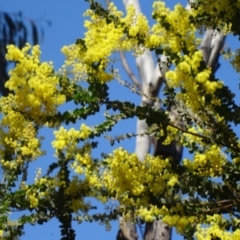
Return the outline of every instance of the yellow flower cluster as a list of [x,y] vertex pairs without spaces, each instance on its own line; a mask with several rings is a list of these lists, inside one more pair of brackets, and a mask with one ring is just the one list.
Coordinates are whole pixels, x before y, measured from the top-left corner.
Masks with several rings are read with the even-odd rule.
[[87,78],[87,73],[86,75],[87,69],[87,67],[82,60],[81,51],[81,49],[79,49],[79,46],[75,44],[71,44],[71,45],[62,47],[61,52],[65,55],[66,59],[60,71],[61,72],[63,73],[63,76],[67,75],[71,75],[72,77],[71,81],[76,82],[80,80],[86,80]]
[[59,150],[60,151],[65,151],[65,155],[67,159],[72,159],[73,157],[74,161],[71,165],[71,166],[77,174],[85,174],[85,176],[88,176],[91,172],[90,170],[93,164],[91,156],[91,147],[89,143],[85,142],[81,148],[79,145],[79,141],[82,141],[87,139],[91,133],[91,128],[85,125],[86,124],[81,124],[80,129],[81,130],[76,130],[72,128],[68,130],[61,126],[59,130],[58,131],[54,131],[55,139],[52,143],[52,145],[56,150],[57,155]]
[[165,7],[165,3],[161,1],[156,1],[153,5],[153,15],[157,22],[152,28],[152,33],[146,42],[146,46],[150,48],[159,47],[159,46],[170,49],[171,52],[179,54],[184,49],[191,53],[196,50],[198,44],[197,43],[195,33],[196,29],[190,21],[190,12],[186,10],[183,6],[179,4],[175,5],[174,11],[170,11],[170,9]]
[[167,126],[167,137],[163,142],[164,145],[168,145],[172,143],[172,142],[176,140],[176,138],[178,131],[177,129],[170,126]]
[[145,167],[139,163],[138,159],[136,154],[129,154],[121,148],[114,150],[112,157],[111,155],[107,160],[109,165],[110,171],[106,170],[103,174],[103,181],[106,188],[112,191],[116,191],[116,197],[123,196],[127,196],[129,192],[131,195],[138,196],[143,192],[144,188],[143,184],[144,178],[144,171]]
[[[240,229],[236,228],[237,229],[231,232],[230,231],[226,231],[225,226],[227,225],[226,221],[223,216],[216,214],[212,215],[214,216],[207,216],[207,218],[206,222],[208,225],[208,226],[204,228],[199,224],[197,228],[197,232],[195,234],[196,239],[199,240],[211,240],[214,238],[224,240],[236,240],[240,239]],[[239,221],[238,219],[233,219],[231,220],[240,222]]]
[[56,150],[60,150],[62,151],[67,149],[68,151],[68,153],[75,153],[76,148],[78,143],[78,141],[87,139],[91,133],[91,131],[90,127],[86,126],[85,124],[81,124],[80,130],[76,130],[73,128],[72,128],[69,130],[65,129],[62,125],[58,131],[54,131],[55,139],[52,143],[52,145]]
[[[184,132],[181,137],[180,141],[182,145],[188,148],[193,144],[196,143],[201,147],[205,146],[205,144],[200,137],[203,132],[203,130],[199,127],[189,127],[187,130],[187,132]],[[206,133],[210,133],[208,132],[205,130]],[[199,135],[199,136],[196,135],[200,134]]]
[[41,169],[37,169],[34,186],[32,189],[30,186],[23,184],[22,188],[27,190],[26,192],[26,196],[30,203],[30,207],[34,208],[38,206],[41,199],[46,199],[51,201],[51,193],[57,188],[63,187],[65,194],[71,198],[69,203],[69,207],[76,213],[82,210],[84,211],[89,208],[89,204],[84,201],[84,196],[91,196],[92,194],[90,191],[90,185],[88,179],[80,180],[78,176],[73,176],[73,177],[68,186],[64,180],[64,171],[62,170],[58,172],[57,176],[51,178],[41,177]]
[[[145,16],[141,14],[137,15],[133,6],[129,6],[127,9],[127,15],[123,18],[123,13],[117,10],[113,3],[110,3],[108,9],[111,16],[116,20],[108,23],[105,17],[100,16],[91,10],[87,10],[84,15],[90,18],[90,20],[86,20],[84,24],[88,31],[86,32],[84,37],[78,45],[63,46],[62,51],[66,57],[66,61],[62,69],[63,73],[68,74],[73,74],[73,81],[85,80],[87,77],[89,81],[91,75],[100,82],[106,82],[112,80],[114,76],[112,69],[109,68],[109,64],[115,60],[110,59],[111,55],[118,51],[130,51],[141,52],[144,50],[138,46],[138,42],[136,38],[133,37],[137,36],[144,40],[149,33],[149,27],[148,22]],[[97,66],[97,70],[92,66]],[[128,32],[128,36],[126,36],[126,31]]]
[[[96,14],[91,10],[87,10],[84,15],[90,17],[90,20],[85,20],[84,26],[88,29],[83,40],[84,43],[79,44],[75,45],[65,46],[62,49],[62,51],[66,57],[66,61],[62,69],[66,74],[73,74],[75,81],[84,80],[86,79],[86,72],[88,75],[88,81],[91,74],[96,79],[101,82],[105,82],[109,81],[113,79],[113,75],[111,72],[107,73],[106,69],[110,61],[109,56],[115,51],[119,50],[119,43],[120,39],[124,37],[123,29],[119,27],[115,27],[115,23],[107,23],[106,19]],[[109,6],[110,14],[117,17],[121,17],[123,13],[118,11],[112,2]],[[92,65],[98,65],[97,69],[93,68]]]
[[188,216],[176,215],[170,216],[168,215],[163,217],[163,221],[170,226],[172,226],[176,227],[177,232],[182,233],[183,233],[187,226],[190,224],[196,223],[196,217],[192,216]]
[[55,191],[56,188],[65,187],[66,187],[66,184],[64,180],[62,180],[63,173],[61,170],[55,178],[44,177],[40,176],[42,175],[41,168],[39,168],[36,172],[36,174],[33,185],[26,185],[25,182],[22,182],[21,187],[22,189],[26,190],[26,199],[28,199],[31,208],[34,208],[39,206],[41,200],[44,199],[50,201],[52,201],[51,196],[52,191]]
[[139,218],[145,220],[146,222],[150,222],[155,220],[156,217],[154,217],[159,215],[157,211],[156,213],[156,209],[153,209],[151,205],[150,208],[151,209],[148,209],[144,207],[141,206],[137,211],[137,213],[136,213]]
[[30,207],[33,208],[37,207],[39,205],[39,201],[40,199],[48,197],[48,193],[47,192],[51,190],[52,186],[51,187],[51,182],[49,181],[45,178],[41,177],[42,173],[41,168],[39,168],[38,170],[37,168],[36,175],[34,181],[34,187],[29,186],[31,185],[26,185],[25,182],[22,182],[21,184],[21,188],[26,190],[26,197],[28,200],[30,204]]
[[[212,0],[202,0],[200,1],[195,1],[196,3],[200,2],[200,5],[198,5],[197,9],[192,8],[192,11],[191,11],[194,16],[198,15],[199,16],[203,16],[207,14],[212,17],[212,22],[208,21],[209,26],[216,25],[220,27],[225,26],[223,27],[229,26],[229,23],[234,22],[232,18],[237,15],[240,9],[240,2],[238,1],[234,2],[234,4],[229,4],[229,1],[227,0],[216,1]],[[220,15],[220,13],[224,13]]]
[[189,159],[184,159],[183,163],[188,169],[192,171],[196,174],[200,176],[209,176],[213,177],[220,176],[223,172],[223,167],[227,162],[227,158],[222,152],[220,147],[216,145],[212,145],[201,154],[199,153],[195,153],[193,161],[187,160]]
[[1,124],[0,135],[1,136],[0,141],[1,148],[0,149],[0,156],[2,157],[4,156],[4,152],[9,151],[7,152],[12,153],[13,159],[1,159],[1,162],[4,167],[10,169],[16,169],[24,163],[24,161],[31,161],[42,155],[42,151],[40,149],[40,142],[37,136],[37,132],[35,128],[34,123],[26,120],[24,116],[20,113],[14,110],[14,107],[10,103],[14,96],[10,96],[6,98],[1,98],[0,102],[0,106],[3,112],[3,116],[1,120]]
[[69,196],[71,196],[71,202],[70,206],[73,211],[77,213],[78,211],[83,210],[87,208],[87,204],[84,202],[83,197],[84,197],[82,193],[83,193],[83,191],[86,196],[89,191],[89,186],[87,181],[83,181],[79,179],[76,175],[70,183],[69,187],[65,190],[65,194]]
[[[168,159],[161,159],[158,157],[154,157],[148,154],[143,162],[139,162],[136,154],[130,154],[125,149],[120,148],[113,151],[113,154],[108,157],[105,161],[107,162],[107,168],[103,169],[101,173],[98,182],[96,176],[93,175],[93,181],[91,175],[89,181],[93,184],[91,185],[98,188],[104,187],[122,204],[141,207],[141,205],[148,206],[148,196],[147,192],[155,195],[160,194],[168,187],[173,186],[178,182],[178,176],[173,173],[167,171],[171,168]],[[132,200],[136,197],[141,197],[134,201]]]
[[38,205],[38,196],[37,198],[36,193],[31,194],[31,196],[28,192],[27,194],[29,194],[28,197],[30,203],[30,207],[33,208],[37,207]]
[[168,210],[166,206],[161,207],[163,208],[159,208],[156,206],[151,205],[147,208],[141,206],[136,212],[137,216],[146,221],[147,222],[155,220],[156,218],[160,218],[162,221],[170,226],[172,226],[176,227],[176,228],[179,233],[183,233],[187,225],[191,223],[196,223],[196,217],[192,216],[175,215],[171,215],[170,211]]
[[[117,50],[119,47],[119,40],[124,36],[121,27],[115,27],[115,22],[107,23],[105,18],[97,15],[91,10],[87,10],[87,12],[83,15],[90,17],[90,21],[85,21],[84,25],[88,30],[85,35],[85,45],[87,49],[86,53],[83,57],[84,62],[89,63],[100,62],[98,61],[103,60],[111,55],[113,51]],[[122,17],[122,12],[117,11],[116,7],[111,3],[109,7],[109,11],[111,15],[118,17]]]
[[45,117],[48,116],[55,115],[57,107],[65,102],[65,96],[58,93],[58,78],[54,74],[53,64],[45,62],[41,63],[40,60],[40,51],[39,46],[33,46],[31,56],[29,53],[31,47],[28,43],[26,46],[21,50],[13,45],[9,45],[7,48],[8,52],[6,56],[6,60],[17,62],[16,67],[9,72],[11,78],[7,82],[5,86],[15,93],[11,100],[19,112],[26,113],[37,123],[41,124],[45,124]]
[[[121,19],[121,23],[127,28],[128,32],[130,38],[139,37],[144,39],[145,38],[149,35],[150,31],[150,27],[149,27],[147,18],[142,14],[141,13],[137,14],[136,15],[136,11],[133,5],[129,5],[126,9],[127,13],[125,17]],[[127,42],[124,42],[123,44],[123,48],[127,48],[124,50],[130,50],[131,42],[132,41],[128,42],[129,45],[127,46]],[[136,44],[137,43],[137,39],[133,40],[132,38],[133,42],[132,43]],[[126,40],[128,39],[123,39]]]
[[87,176],[91,173],[90,169],[91,169],[93,163],[92,160],[90,153],[90,150],[89,152],[85,151],[84,153],[77,153],[75,156],[75,160],[72,165],[72,167],[77,174],[83,174],[83,173]]
[[153,14],[158,22],[151,28],[149,25],[146,17],[142,14],[137,14],[133,6],[131,5],[127,7],[127,14],[123,18],[123,13],[117,10],[112,2],[109,6],[109,15],[113,18],[109,23],[106,18],[97,14],[91,10],[86,11],[85,15],[91,19],[85,21],[85,26],[88,30],[84,38],[79,41],[77,45],[64,46],[61,51],[66,55],[66,60],[62,69],[65,74],[72,74],[75,81],[88,78],[92,76],[100,82],[105,82],[113,79],[113,71],[107,71],[108,65],[114,60],[110,60],[111,55],[118,51],[133,51],[137,54],[141,54],[147,49],[151,49],[157,47],[167,49],[178,55],[184,51],[192,53],[197,49],[199,42],[195,36],[196,29],[190,21],[190,12],[178,3],[174,10],[170,11],[162,1],[156,1],[153,6]]
[[[113,79],[112,73],[107,73],[106,69],[111,61],[109,57],[116,51],[133,51],[140,55],[146,48],[165,47],[169,49],[173,52],[178,53],[185,49],[191,52],[195,51],[198,45],[195,36],[195,27],[191,24],[189,19],[190,13],[182,7],[179,3],[172,12],[165,7],[164,3],[159,1],[154,3],[153,15],[155,15],[158,23],[154,25],[151,30],[146,17],[142,14],[137,14],[133,6],[131,5],[127,7],[127,14],[123,18],[123,13],[117,10],[112,2],[109,6],[109,14],[116,19],[111,22],[107,22],[106,18],[97,14],[93,11],[88,9],[85,15],[91,18],[85,21],[85,26],[88,30],[80,43],[76,45],[64,46],[62,50],[66,57],[65,63],[62,69],[68,74],[72,73],[75,80],[86,79],[86,74],[93,75],[101,82],[105,82]],[[97,70],[91,67],[95,64],[99,65]],[[166,30],[166,23],[172,27]]]
[[200,73],[198,69],[202,60],[202,55],[201,51],[196,51],[191,55],[184,55],[181,62],[176,66],[175,70],[171,70],[166,73],[166,77],[168,82],[168,85],[173,88],[177,88],[181,87],[187,91],[184,93],[177,93],[177,98],[185,103],[187,107],[195,113],[197,113],[200,108],[205,105],[205,98],[199,92],[199,87],[201,87],[201,91],[203,91],[208,94],[214,95],[215,91],[223,86],[223,83],[219,81],[210,81],[211,69],[206,69],[201,72]]

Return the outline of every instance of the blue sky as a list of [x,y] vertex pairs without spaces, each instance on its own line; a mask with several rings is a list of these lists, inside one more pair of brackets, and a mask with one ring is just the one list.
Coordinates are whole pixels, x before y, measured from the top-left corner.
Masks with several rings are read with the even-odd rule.
[[[44,39],[41,44],[42,56],[42,61],[53,61],[56,70],[60,68],[64,61],[64,57],[60,50],[62,46],[74,43],[76,39],[84,36],[83,17],[83,13],[88,7],[88,3],[83,0],[11,0],[2,0],[0,3],[1,10],[13,13],[21,11],[26,18],[37,21],[44,29]],[[86,223],[74,226],[77,232],[77,239],[100,240],[111,240],[115,239],[118,227],[118,222],[112,223],[112,231],[106,232],[105,227],[95,223]],[[54,220],[49,223],[42,226],[26,226],[26,234],[20,239],[25,240],[60,239],[58,222]],[[228,62],[224,62],[216,75],[221,79],[227,81],[234,92],[238,92],[239,76],[235,73]],[[43,167],[48,165],[49,161],[53,161],[53,152],[50,143],[53,138],[52,132],[44,130],[42,132],[45,136],[46,140],[43,145],[43,148],[48,151],[48,155],[42,158],[37,162],[32,165],[30,177],[34,177],[36,167]],[[113,98],[132,101],[138,104],[140,100],[139,96],[134,95],[128,90],[116,83],[111,83],[111,92]],[[127,132],[135,132],[136,118],[130,121],[121,123],[117,128],[114,128],[112,136]],[[140,0],[142,10],[147,16],[151,17],[151,11],[152,1]],[[98,155],[102,152],[108,153],[112,149],[107,141],[102,141],[96,154]],[[135,147],[135,139],[131,139],[120,144],[132,153]],[[228,37],[226,41],[226,46],[237,46],[238,38]],[[89,125],[100,123],[101,116],[98,118],[90,118],[87,123]],[[118,63],[117,66],[123,80],[127,80],[126,74],[122,71],[121,64]],[[116,5],[124,11],[123,5],[121,0],[115,0]],[[180,1],[173,0],[167,1],[167,5],[172,8],[175,3]],[[136,71],[133,57],[129,61],[134,70]],[[179,240],[184,238],[174,235],[174,239]],[[47,20],[51,21],[51,27],[44,22]],[[187,0],[180,0],[181,3],[186,4]],[[187,157],[186,152],[184,157]],[[72,106],[66,106],[69,108]]]

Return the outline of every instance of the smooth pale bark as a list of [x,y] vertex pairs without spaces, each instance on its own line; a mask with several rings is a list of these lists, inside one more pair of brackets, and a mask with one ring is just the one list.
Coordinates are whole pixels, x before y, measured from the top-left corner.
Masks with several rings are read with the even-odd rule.
[[148,153],[150,150],[151,142],[152,140],[150,136],[148,135],[141,135],[145,133],[147,127],[148,127],[146,122],[145,119],[143,120],[137,120],[137,129],[136,146],[135,151],[138,157],[139,161],[143,161],[145,157],[146,153]]
[[219,67],[220,65],[218,60],[219,60],[220,53],[223,49],[224,48],[224,44],[226,36],[222,33],[215,30],[212,37],[211,44],[211,50],[207,64],[208,66],[212,68],[213,75]]
[[211,51],[211,43],[213,34],[213,30],[212,29],[208,29],[206,32],[202,41],[201,47],[203,55],[203,59],[206,63],[208,62]]

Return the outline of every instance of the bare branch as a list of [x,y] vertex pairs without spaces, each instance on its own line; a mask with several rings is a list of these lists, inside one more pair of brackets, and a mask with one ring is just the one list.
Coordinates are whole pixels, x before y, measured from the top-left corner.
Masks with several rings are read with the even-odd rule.
[[[151,91],[149,95],[141,90],[142,89],[138,90],[136,85],[133,85],[129,84],[129,82],[122,80],[121,79],[117,77],[116,80],[122,85],[126,87],[133,92],[141,96],[142,96],[142,105],[148,105],[152,106],[154,105],[147,102],[151,102],[150,101],[155,103],[155,107],[157,104],[159,107],[160,103],[162,103],[161,99],[159,99],[158,95],[151,94]],[[164,79],[159,79],[155,81],[158,81],[162,86],[163,80]],[[161,89],[161,86],[160,87]]]
[[141,84],[140,83],[134,74],[131,70],[128,64],[125,56],[123,52],[121,50],[120,55],[122,64],[125,70],[132,82],[136,85],[139,90],[143,89],[142,88]]

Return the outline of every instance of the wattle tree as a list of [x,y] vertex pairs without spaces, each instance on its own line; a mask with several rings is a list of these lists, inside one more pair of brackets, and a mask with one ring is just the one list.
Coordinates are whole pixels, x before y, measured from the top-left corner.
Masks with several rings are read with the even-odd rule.
[[[146,17],[141,12],[139,2],[135,0],[123,1],[126,8],[125,15],[109,1],[107,9],[94,0],[89,0],[89,9],[85,14],[88,19],[84,23],[86,30],[84,38],[78,39],[73,45],[63,47],[62,51],[66,58],[60,71],[55,71],[52,62],[40,62],[40,47],[27,44],[21,49],[13,45],[8,46],[7,60],[16,62],[16,66],[9,72],[10,78],[5,85],[11,92],[0,100],[1,121],[0,130],[0,153],[2,176],[0,195],[0,231],[2,238],[7,239],[22,235],[25,224],[41,224],[55,218],[59,220],[62,240],[76,240],[76,234],[72,225],[73,221],[100,221],[108,226],[112,220],[120,219],[120,228],[117,234],[117,240],[133,240],[141,238],[137,234],[135,223],[146,225],[142,238],[146,240],[166,240],[171,238],[171,227],[176,228],[177,232],[187,239],[240,239],[239,221],[240,211],[239,185],[240,177],[240,144],[237,128],[240,121],[240,109],[234,95],[229,89],[226,80],[216,78],[215,73],[220,68],[219,57],[223,52],[235,69],[239,71],[239,51],[224,50],[224,42],[228,34],[239,35],[238,14],[240,7],[239,1],[215,1],[207,0],[191,1],[185,6],[178,4],[170,11],[162,1],[154,1],[152,15],[155,22],[151,27]],[[106,133],[114,135],[113,127],[123,121],[137,116],[137,134],[123,131],[121,136],[111,138],[110,143],[120,142],[127,138],[136,138],[136,152],[131,154],[121,147],[105,153],[98,158],[93,157],[100,140]],[[42,172],[40,163],[35,179],[29,179],[28,170],[32,163],[45,155],[42,145],[43,139],[39,133],[42,128],[54,132],[55,138],[52,144],[55,153],[46,172]],[[109,82],[116,80],[142,97],[139,107],[131,102],[113,99],[109,93],[111,90]],[[123,66],[129,76],[130,83],[123,82],[115,66],[118,57],[122,62]],[[124,52],[132,53],[139,71],[139,79],[128,64]],[[106,206],[105,211],[96,210],[92,212],[95,207],[88,198],[99,200]],[[10,220],[9,215],[11,211],[25,212],[14,221]],[[88,127],[88,120],[94,116],[102,121],[97,125]],[[191,153],[190,157],[182,160],[183,147]],[[68,111],[62,109],[70,104],[74,107]],[[151,144],[154,148],[153,154],[149,154]],[[99,113],[104,109],[104,117]],[[199,38],[201,31],[205,36]],[[163,97],[159,98],[161,88]]]

